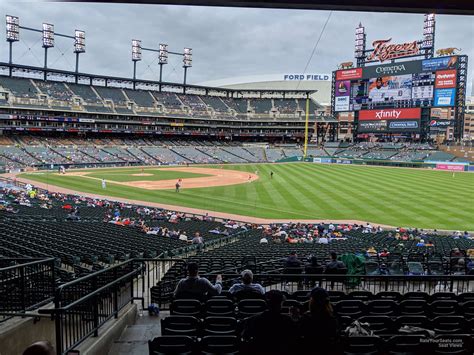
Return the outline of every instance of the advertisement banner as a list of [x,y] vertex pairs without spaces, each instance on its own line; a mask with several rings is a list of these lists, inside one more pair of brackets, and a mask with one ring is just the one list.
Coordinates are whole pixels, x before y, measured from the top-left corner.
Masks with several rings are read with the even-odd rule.
[[455,70],[445,70],[441,71],[437,71],[436,74],[435,84],[435,88],[455,88],[456,86],[456,79],[457,71]]
[[330,158],[321,158],[321,163],[332,163],[332,159]]
[[443,127],[454,126],[454,120],[444,120],[434,119],[430,121],[430,127]]
[[386,120],[382,120],[380,121],[365,121],[359,122],[358,131],[359,132],[385,132],[387,129],[387,122]]
[[455,89],[453,88],[451,89],[436,89],[435,91],[434,102],[434,106],[454,106],[455,98]]
[[469,171],[472,172],[470,171],[474,172],[474,165],[468,167],[468,171]]
[[321,158],[313,158],[313,163],[321,163]]
[[336,97],[345,96],[349,96],[350,94],[350,82],[349,80],[345,80],[343,81],[336,81],[335,94]]
[[417,61],[412,61],[400,63],[393,63],[382,65],[378,65],[368,66],[364,67],[363,72],[363,78],[367,79],[374,78],[382,76],[399,75],[412,74],[416,73],[421,72],[422,63],[421,59]]
[[351,160],[341,159],[335,159],[335,163],[338,164],[352,164],[352,161]]
[[336,80],[340,80],[357,79],[362,78],[363,69],[361,68],[353,68],[355,69],[340,70],[336,71]]
[[459,171],[463,171],[465,170],[465,166],[464,165],[446,164],[436,164],[436,170],[440,170]]
[[413,120],[409,121],[390,121],[388,127],[389,131],[397,131],[402,130],[400,131],[406,130],[415,131],[419,129],[419,124],[418,120]]
[[427,59],[422,61],[422,71],[435,71],[445,69],[452,69],[457,68],[458,64],[458,60],[457,56],[451,56],[449,57],[443,57],[439,58]]
[[337,111],[349,111],[349,107],[350,97],[348,96],[341,96],[335,98],[335,105],[334,110]]
[[363,121],[372,120],[394,120],[413,119],[417,119],[421,118],[421,108],[409,108],[405,109],[389,109],[367,110],[361,110],[359,114],[359,120]]
[[430,112],[430,115],[432,119],[449,119],[450,112],[449,109],[445,108],[432,108]]

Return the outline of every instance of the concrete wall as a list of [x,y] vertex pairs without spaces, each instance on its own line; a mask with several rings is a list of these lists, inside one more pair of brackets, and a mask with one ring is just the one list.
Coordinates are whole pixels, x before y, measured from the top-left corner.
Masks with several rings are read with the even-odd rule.
[[44,340],[49,340],[54,346],[55,342],[55,322],[48,318],[42,318],[37,322],[35,323],[33,318],[29,317],[25,318],[15,318],[0,324],[0,355],[21,355],[24,349],[31,344],[37,341]]

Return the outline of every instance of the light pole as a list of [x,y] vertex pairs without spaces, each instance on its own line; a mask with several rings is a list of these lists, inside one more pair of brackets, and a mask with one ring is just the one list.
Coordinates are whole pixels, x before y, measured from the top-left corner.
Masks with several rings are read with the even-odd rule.
[[42,45],[45,50],[44,59],[44,79],[46,82],[47,78],[47,58],[48,48],[50,48],[54,47],[54,26],[53,24],[43,23],[42,28],[43,26],[43,45]]
[[137,88],[136,87],[136,66],[137,62],[142,60],[142,51],[141,40],[132,40],[132,51],[133,71],[133,89]]
[[187,93],[186,92],[186,87],[187,69],[190,67],[192,67],[192,49],[190,48],[184,48],[183,61],[184,74],[183,87],[183,94]]
[[[9,41],[9,63],[11,66],[12,62],[12,56],[13,42],[19,41],[19,17],[14,16],[6,15],[6,39],[8,43]],[[10,65],[9,70],[9,75],[11,78],[12,74],[12,68]]]
[[168,64],[168,45],[166,44],[161,44],[160,42],[159,47],[159,64],[160,68],[159,79],[159,92],[163,91],[162,90],[162,76],[163,66],[164,64]]
[[81,53],[85,53],[85,32],[80,30],[75,30],[75,34],[74,53],[76,54],[76,58],[75,73],[76,73],[75,77],[75,81],[76,85],[78,83],[79,63],[79,56]]

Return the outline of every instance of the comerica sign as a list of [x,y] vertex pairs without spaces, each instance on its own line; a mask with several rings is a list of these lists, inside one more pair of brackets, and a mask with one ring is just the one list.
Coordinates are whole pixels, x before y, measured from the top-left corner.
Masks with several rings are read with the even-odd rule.
[[374,51],[367,56],[367,61],[374,61],[378,60],[381,62],[388,60],[409,56],[417,55],[420,50],[419,45],[416,41],[399,44],[388,44],[391,40],[391,38],[383,40],[377,40],[373,42]]

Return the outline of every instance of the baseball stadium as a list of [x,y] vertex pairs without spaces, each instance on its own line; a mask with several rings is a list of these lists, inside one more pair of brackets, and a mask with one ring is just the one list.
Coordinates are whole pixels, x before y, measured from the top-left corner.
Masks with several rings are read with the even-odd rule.
[[[354,62],[334,63],[332,74],[300,72],[210,81],[200,85],[186,83],[187,70],[192,67],[192,48],[180,52],[132,39],[133,78],[80,72],[78,59],[85,55],[85,31],[74,30],[73,35],[56,32],[52,23],[36,29],[5,13],[9,60],[0,62],[0,355],[139,354],[474,354],[474,149],[468,139],[472,112],[466,107],[468,58],[460,49],[435,47],[435,14],[418,15],[423,32],[422,40],[404,43],[392,39],[367,42],[367,30],[361,23],[355,30]],[[15,64],[12,54],[27,31],[36,32],[44,50],[44,66]],[[75,70],[54,69],[48,62],[48,50],[55,48],[55,37],[70,38],[76,59]],[[160,80],[138,79],[136,69],[149,51],[158,53]],[[173,55],[181,59],[185,77],[182,83],[162,81],[161,72]]]

